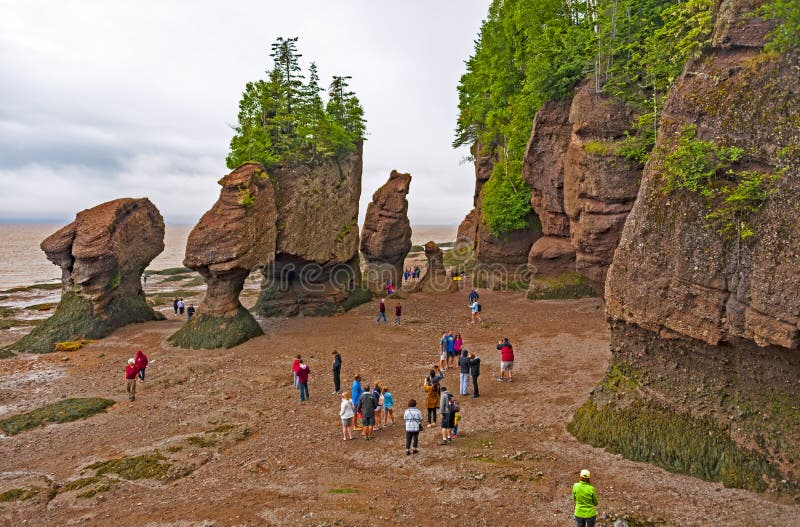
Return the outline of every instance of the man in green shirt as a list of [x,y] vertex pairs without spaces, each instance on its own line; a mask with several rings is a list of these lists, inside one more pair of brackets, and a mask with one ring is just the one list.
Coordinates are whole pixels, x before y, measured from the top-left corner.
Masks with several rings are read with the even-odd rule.
[[577,527],[594,527],[596,519],[596,510],[595,508],[598,503],[597,496],[594,488],[590,483],[590,474],[589,470],[583,469],[580,473],[580,481],[574,484],[572,490],[572,497],[576,504],[574,514],[576,521]]

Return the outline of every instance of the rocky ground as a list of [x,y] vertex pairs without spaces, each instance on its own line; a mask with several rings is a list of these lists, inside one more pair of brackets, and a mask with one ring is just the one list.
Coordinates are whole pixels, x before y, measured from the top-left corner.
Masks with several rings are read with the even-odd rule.
[[[108,397],[118,401],[110,410],[81,421],[49,425],[0,439],[0,497],[0,525],[226,526],[231,525],[525,525],[536,526],[571,525],[570,488],[581,468],[590,468],[599,494],[601,518],[627,517],[629,525],[701,526],[713,523],[735,526],[780,526],[799,509],[774,496],[764,496],[674,474],[578,443],[564,426],[604,374],[610,358],[607,329],[600,300],[526,301],[520,293],[481,292],[483,323],[470,326],[464,293],[411,295],[402,300],[405,315],[402,326],[375,325],[373,304],[334,317],[261,320],[266,334],[230,350],[192,351],[167,347],[165,341],[183,322],[165,309],[168,320],[130,325],[76,352],[16,357],[0,361],[0,418],[69,397]],[[331,394],[330,363],[334,348],[343,355],[343,378],[348,386],[357,372],[368,382],[378,379],[391,386],[400,414],[412,396],[423,404],[422,378],[434,359],[442,330],[461,330],[467,347],[483,358],[480,399],[463,398],[461,436],[452,446],[438,445],[439,429],[422,432],[419,455],[405,456],[402,423],[377,432],[375,441],[342,441],[338,418],[339,398]],[[134,404],[126,400],[123,377],[124,362],[141,347],[153,360]],[[514,384],[496,382],[498,354],[493,345],[499,337],[509,336],[517,352]],[[290,363],[297,352],[307,358],[312,369],[310,402],[302,405],[291,383]],[[93,464],[122,458],[131,462],[125,467]],[[448,372],[444,385],[457,390],[457,374]],[[251,287],[242,298],[247,306],[256,299]],[[148,292],[159,281],[151,277]]]

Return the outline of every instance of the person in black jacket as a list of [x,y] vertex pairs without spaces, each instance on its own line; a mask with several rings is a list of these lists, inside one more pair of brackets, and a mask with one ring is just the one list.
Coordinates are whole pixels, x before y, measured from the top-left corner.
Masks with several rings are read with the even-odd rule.
[[334,388],[333,394],[338,394],[341,392],[340,387],[340,375],[342,360],[340,355],[338,351],[333,351],[333,364],[332,368]]
[[463,349],[458,361],[460,372],[460,395],[468,395],[468,390],[470,375],[471,368],[470,367],[470,362],[468,356],[468,351],[465,349]]
[[475,398],[479,397],[478,381],[478,377],[480,373],[480,358],[473,354],[474,353],[469,353],[468,358],[470,370],[470,373],[472,377],[473,389],[473,393],[472,397]]

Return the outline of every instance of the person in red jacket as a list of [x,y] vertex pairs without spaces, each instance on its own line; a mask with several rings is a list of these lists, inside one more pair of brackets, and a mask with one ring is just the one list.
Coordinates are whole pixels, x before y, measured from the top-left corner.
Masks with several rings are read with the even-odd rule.
[[513,348],[507,337],[498,342],[497,348],[501,353],[501,365],[500,376],[497,381],[503,382],[505,381],[504,376],[507,371],[508,377],[509,382],[513,382],[512,378],[512,374],[514,359],[514,355]]
[[137,350],[135,357],[135,364],[139,370],[138,374],[141,382],[145,382],[145,370],[149,362],[148,358],[141,350]]
[[300,397],[301,403],[309,399],[308,382],[308,378],[311,371],[309,366],[301,359],[299,359],[299,364],[297,372],[297,379],[298,385],[300,392]]
[[126,386],[126,390],[128,394],[129,401],[135,401],[136,390],[137,374],[139,373],[139,369],[134,358],[130,358],[127,365],[125,370]]
[[299,388],[297,374],[300,362],[302,362],[301,359],[301,355],[298,354],[294,360],[291,367],[293,374],[293,383],[295,388]]

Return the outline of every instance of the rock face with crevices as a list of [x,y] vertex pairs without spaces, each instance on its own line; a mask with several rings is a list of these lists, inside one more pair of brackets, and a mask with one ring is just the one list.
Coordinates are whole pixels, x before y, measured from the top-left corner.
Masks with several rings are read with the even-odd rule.
[[572,127],[571,139],[564,156],[564,210],[569,219],[569,233],[576,252],[576,270],[587,278],[596,290],[603,292],[607,272],[622,232],[626,218],[636,199],[641,179],[641,169],[616,153],[616,145],[630,127],[635,114],[626,104],[606,94],[596,92],[592,83],[586,80],[577,90],[570,107],[569,121]]
[[429,241],[424,245],[425,255],[427,259],[427,267],[424,275],[414,287],[412,292],[433,292],[438,293],[458,291],[458,284],[448,275],[444,266],[444,259],[442,250],[435,242]]
[[159,319],[159,315],[147,305],[141,284],[142,272],[164,248],[164,223],[159,211],[148,199],[120,198],[77,213],[75,220],[44,240],[41,247],[48,259],[62,269],[62,299],[53,316],[11,347],[17,351],[41,353],[54,351],[54,344],[61,341],[102,338],[123,325]]
[[406,197],[409,191],[411,175],[392,170],[388,181],[373,194],[373,199],[368,206],[361,234],[361,252],[365,259],[365,285],[374,292],[382,292],[387,281],[397,285],[402,284],[403,263],[412,245],[411,238],[412,233],[408,216],[408,202]]
[[263,333],[257,322],[239,302],[239,297],[247,277],[253,269],[269,265],[274,261],[277,235],[277,211],[273,187],[265,168],[258,163],[246,163],[218,181],[222,187],[219,199],[203,216],[190,234],[187,243],[184,265],[196,271],[204,278],[207,288],[205,297],[194,317],[170,338],[170,342],[179,346],[193,348],[208,348],[231,347]]
[[[800,222],[800,77],[797,73],[800,57],[797,50],[781,55],[761,53],[763,38],[773,24],[753,18],[752,14],[762,2],[724,0],[716,3],[712,50],[687,64],[671,90],[661,118],[659,137],[643,176],[638,198],[628,217],[606,283],[606,311],[611,322],[613,362],[608,374],[576,416],[571,429],[580,439],[674,470],[758,491],[770,489],[796,496],[800,479],[800,353]],[[752,228],[752,235],[744,236],[735,228],[726,232],[708,214],[723,203],[686,190],[667,191],[665,184],[669,158],[688,126],[697,139],[723,146],[737,146],[746,153],[727,178],[740,178],[741,170],[780,174],[769,198],[739,219]]]
[[305,164],[277,167],[269,172],[274,184],[278,214],[276,255],[274,263],[263,268],[264,280],[259,298],[253,311],[264,316],[327,315],[341,309],[341,304],[361,286],[358,217],[362,170],[362,144],[356,150],[341,159],[334,159],[311,165]]

